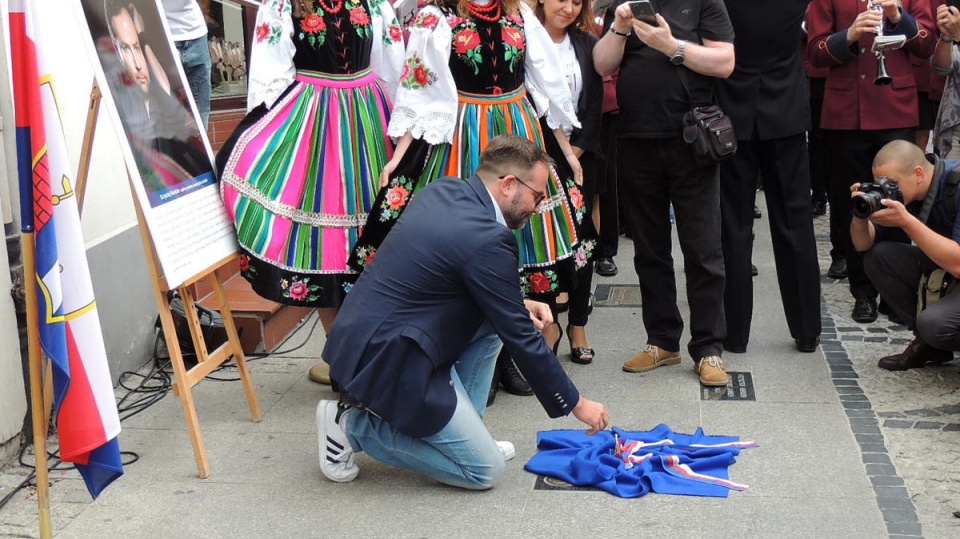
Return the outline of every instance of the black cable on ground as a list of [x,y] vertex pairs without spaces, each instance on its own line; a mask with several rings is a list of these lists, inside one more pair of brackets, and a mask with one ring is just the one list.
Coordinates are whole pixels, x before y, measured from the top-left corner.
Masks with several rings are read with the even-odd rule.
[[[122,422],[144,411],[164,398],[173,388],[172,369],[169,357],[158,356],[162,333],[158,332],[155,339],[151,370],[146,375],[131,370],[121,373],[118,385],[128,392],[116,401],[121,423]],[[24,462],[25,451],[29,446],[25,445],[21,448],[18,458],[20,466],[31,470],[30,474],[0,500],[0,510],[20,491],[28,487],[35,487],[36,472],[35,466]],[[247,361],[253,361],[273,355],[287,354],[298,350],[307,344],[312,336],[319,322],[319,315],[314,321],[303,342],[287,350],[278,350],[271,353],[250,354],[246,356]],[[58,451],[48,452],[48,471],[66,471],[75,469],[74,465],[61,462]],[[222,364],[205,378],[213,381],[224,382],[240,381],[240,377],[226,378],[211,375],[226,368],[235,368],[235,365]],[[126,466],[136,463],[140,458],[137,453],[130,451],[121,451],[121,458],[129,457],[121,463]],[[283,341],[281,345],[293,338],[305,326],[300,326]],[[192,350],[192,343],[180,342],[181,346]],[[128,385],[129,379],[139,379],[138,383]],[[194,354],[183,354],[189,356]]]

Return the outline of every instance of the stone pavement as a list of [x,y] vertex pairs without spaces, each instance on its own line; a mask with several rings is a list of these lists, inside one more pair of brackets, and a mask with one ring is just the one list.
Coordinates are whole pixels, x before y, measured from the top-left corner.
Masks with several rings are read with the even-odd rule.
[[[590,367],[570,363],[567,344],[561,345],[560,360],[584,394],[608,405],[614,426],[640,431],[664,422],[680,433],[703,427],[707,434],[727,434],[757,441],[760,447],[743,452],[730,470],[731,479],[751,486],[724,499],[655,495],[627,501],[598,491],[570,489],[553,481],[546,482],[522,470],[523,463],[533,455],[537,430],[580,427],[575,418],[549,420],[534,399],[501,393],[485,419],[496,438],[514,441],[518,451],[497,488],[481,493],[459,491],[358,455],[361,476],[351,484],[331,484],[319,475],[314,416],[317,399],[333,397],[331,392],[308,381],[305,375],[324,343],[314,316],[281,348],[290,351],[250,362],[264,417],[260,424],[251,423],[239,383],[204,381],[194,392],[212,470],[210,478],[199,480],[178,399],[171,396],[125,422],[120,446],[139,455],[123,477],[92,502],[74,471],[52,471],[51,506],[56,537],[427,537],[611,537],[668,535],[698,538],[900,538],[955,539],[960,536],[960,520],[952,515],[960,506],[960,382],[957,362],[903,373],[889,373],[876,368],[876,358],[901,349],[912,335],[882,318],[872,325],[858,325],[848,319],[852,303],[844,281],[823,280],[823,350],[810,355],[795,352],[783,319],[765,214],[757,223],[755,312],[752,339],[746,354],[725,354],[724,363],[739,385],[726,392],[700,389],[685,350],[683,363],[642,374],[623,373],[621,363],[642,348],[645,341],[635,296],[631,241],[621,242],[618,277],[597,279],[599,299],[588,329],[598,359]],[[0,536],[35,537],[38,533],[35,492],[28,487],[0,510]],[[0,473],[0,499],[30,472],[12,465]],[[822,269],[829,265],[826,218],[816,219]],[[682,255],[674,249],[678,273],[682,275]]]

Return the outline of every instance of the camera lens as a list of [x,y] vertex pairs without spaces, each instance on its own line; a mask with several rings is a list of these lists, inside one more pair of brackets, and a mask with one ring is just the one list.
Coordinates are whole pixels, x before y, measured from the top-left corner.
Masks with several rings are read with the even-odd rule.
[[880,203],[881,197],[878,193],[871,192],[858,195],[852,199],[852,212],[853,216],[862,219],[867,217],[879,209],[881,205]]

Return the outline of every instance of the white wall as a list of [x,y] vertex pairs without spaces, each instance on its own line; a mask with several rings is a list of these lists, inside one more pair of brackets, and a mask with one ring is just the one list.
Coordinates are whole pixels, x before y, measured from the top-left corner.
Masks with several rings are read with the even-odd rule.
[[[0,447],[20,432],[27,409],[26,397],[23,388],[23,381],[16,315],[12,297],[7,293],[0,293]],[[9,291],[12,285],[7,260],[6,242],[0,240],[0,291]],[[0,131],[0,138],[11,138],[12,130]],[[0,199],[6,199],[8,194],[0,192]],[[0,59],[0,69],[4,65]]]

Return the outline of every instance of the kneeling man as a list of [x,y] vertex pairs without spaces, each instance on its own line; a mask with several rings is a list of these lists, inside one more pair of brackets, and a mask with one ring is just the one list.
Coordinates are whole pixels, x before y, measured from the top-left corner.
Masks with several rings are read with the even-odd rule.
[[417,471],[447,484],[474,490],[490,489],[504,470],[504,462],[515,454],[510,442],[495,442],[482,420],[498,352],[505,345],[550,417],[573,414],[594,432],[608,427],[609,418],[603,404],[582,398],[537,330],[553,321],[548,306],[522,298],[519,279],[517,243],[511,229],[520,229],[545,198],[549,157],[532,142],[514,135],[494,138],[481,154],[477,174],[468,179],[442,178],[431,183],[415,196],[346,298],[327,339],[323,355],[342,390],[340,402],[321,400],[317,412],[321,470],[328,479],[338,482],[352,481],[358,474],[353,452],[362,451],[383,462]]
[[[872,166],[875,183],[865,198],[858,183],[852,186],[854,215],[851,226],[851,236],[856,250],[864,252],[864,268],[867,275],[891,309],[917,335],[904,352],[881,358],[878,364],[880,368],[897,371],[920,367],[928,363],[942,363],[953,359],[953,351],[960,351],[960,295],[954,287],[945,297],[917,315],[919,283],[937,269],[946,270],[948,279],[960,274],[960,229],[956,221],[960,202],[956,181],[950,182],[951,173],[960,165],[960,161],[940,159],[932,155],[927,156],[920,148],[909,142],[899,140],[888,143],[877,153]],[[883,241],[903,232],[912,240],[912,244],[899,241]]]

